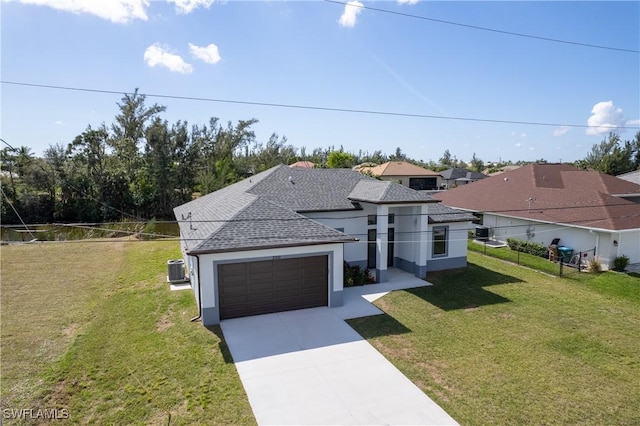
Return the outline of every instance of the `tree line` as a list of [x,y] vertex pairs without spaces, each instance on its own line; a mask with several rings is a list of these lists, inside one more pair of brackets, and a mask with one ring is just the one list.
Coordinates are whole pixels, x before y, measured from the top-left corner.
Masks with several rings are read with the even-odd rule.
[[[0,152],[2,193],[1,220],[4,224],[28,223],[89,222],[99,223],[129,219],[173,219],[172,209],[198,195],[204,195],[279,164],[290,164],[302,160],[311,161],[318,167],[342,168],[364,163],[380,164],[393,160],[407,161],[435,171],[458,167],[481,171],[488,167],[499,167],[512,163],[486,164],[474,154],[469,164],[459,160],[446,150],[438,162],[425,162],[408,158],[399,147],[390,156],[381,151],[350,153],[340,147],[316,148],[309,152],[303,147],[299,149],[288,143],[287,138],[274,133],[264,142],[258,141],[252,127],[258,122],[255,118],[224,124],[215,116],[205,124],[190,125],[186,120],[170,123],[161,116],[167,107],[156,104],[147,107],[145,96],[136,92],[125,95],[118,103],[118,113],[110,125],[103,124],[96,128],[89,126],[66,146],[59,143],[50,145],[41,157],[35,156],[27,146],[15,148],[7,142]],[[619,174],[640,168],[640,131],[632,141],[623,141],[615,133],[592,148],[592,152],[583,160],[579,160],[576,165],[612,174]]]

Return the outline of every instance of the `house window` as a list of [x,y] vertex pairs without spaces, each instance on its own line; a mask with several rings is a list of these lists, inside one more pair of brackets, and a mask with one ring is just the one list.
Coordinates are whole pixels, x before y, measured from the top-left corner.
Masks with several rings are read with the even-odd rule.
[[448,228],[444,226],[439,227],[433,227],[433,256],[446,256],[447,254]]
[[388,216],[388,224],[394,224],[395,222],[395,214],[391,213]]
[[426,178],[409,178],[409,188],[416,190],[433,190],[437,189],[437,178],[433,177]]
[[368,225],[376,225],[377,223],[377,215],[368,215],[367,219],[368,221]]

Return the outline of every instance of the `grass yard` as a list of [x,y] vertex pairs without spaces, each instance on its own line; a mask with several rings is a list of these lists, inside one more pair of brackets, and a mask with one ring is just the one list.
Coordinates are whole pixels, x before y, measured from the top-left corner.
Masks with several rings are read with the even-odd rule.
[[601,275],[581,274],[566,278],[553,277],[474,253],[469,253],[469,268],[430,274],[427,278],[434,286],[389,294],[375,303],[387,314],[353,320],[349,323],[462,425],[503,424],[565,424],[622,425],[640,424],[640,338],[640,278],[610,272]]
[[[191,291],[170,292],[166,279],[166,260],[180,257],[178,242],[172,241],[140,242],[120,240],[111,242],[82,242],[3,246],[1,254],[1,392],[3,409],[67,409],[70,417],[65,423],[90,424],[168,424],[169,416],[172,424],[256,424],[247,398],[219,329],[209,331],[198,322],[189,322],[198,313]],[[37,419],[13,423],[38,423]]]

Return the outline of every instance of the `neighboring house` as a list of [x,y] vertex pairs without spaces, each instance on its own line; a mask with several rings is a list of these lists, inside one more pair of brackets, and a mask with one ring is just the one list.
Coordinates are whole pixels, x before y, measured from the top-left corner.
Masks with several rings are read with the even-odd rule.
[[313,162],[307,161],[299,161],[289,165],[289,167],[294,168],[294,167],[303,168],[311,168],[311,169],[315,167],[315,165]]
[[518,168],[523,167],[520,165],[506,165],[508,166],[504,166],[500,167],[498,171],[489,172],[491,171],[489,170],[495,170],[495,168],[489,168],[484,170],[483,173],[488,176],[493,176],[518,169]]
[[204,325],[216,324],[222,319],[318,306],[342,306],[343,278],[343,262],[371,269],[378,282],[385,282],[388,268],[397,267],[424,279],[426,272],[466,266],[466,240],[473,216],[447,207],[427,194],[390,182],[379,181],[348,169],[315,169],[293,168],[280,165],[175,208],[174,212],[180,226],[182,250]]
[[488,176],[480,172],[476,172],[467,170],[463,168],[450,168],[450,169],[440,172],[440,174],[442,177],[442,187],[446,189],[452,188],[483,179]]
[[597,172],[582,170],[569,165],[557,164],[531,164],[506,173],[433,195],[449,206],[482,214],[483,225],[489,228],[490,237],[501,242],[510,237],[538,242],[548,246],[554,238],[560,238],[560,244],[571,248],[576,252],[590,252],[599,257],[605,269],[612,267],[615,258],[624,255],[629,256],[631,263],[640,262],[640,204],[633,203],[640,195],[640,185]]
[[435,190],[439,189],[442,183],[442,178],[440,174],[416,165],[402,161],[389,161],[389,162],[373,167],[360,166],[356,171],[378,177],[382,180],[388,181],[392,181],[415,190]]
[[635,171],[630,172],[620,175],[616,176],[620,179],[622,179],[640,185],[640,169]]

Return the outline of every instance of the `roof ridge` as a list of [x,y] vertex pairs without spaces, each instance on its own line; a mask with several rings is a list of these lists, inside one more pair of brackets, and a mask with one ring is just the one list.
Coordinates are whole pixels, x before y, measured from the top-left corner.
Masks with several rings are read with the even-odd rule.
[[[385,200],[390,190],[394,183],[395,182],[389,181],[380,181],[385,187],[384,192],[383,190],[382,196],[380,200]],[[400,185],[398,184],[397,184],[395,185]]]
[[[259,183],[272,174],[277,170],[284,168],[290,168],[284,164],[280,164],[273,167],[263,171],[255,175],[249,177],[238,182],[239,183],[245,180],[249,180],[249,186],[242,192],[246,193],[255,187]],[[260,177],[254,182],[252,182],[252,179],[258,178],[256,177]]]

